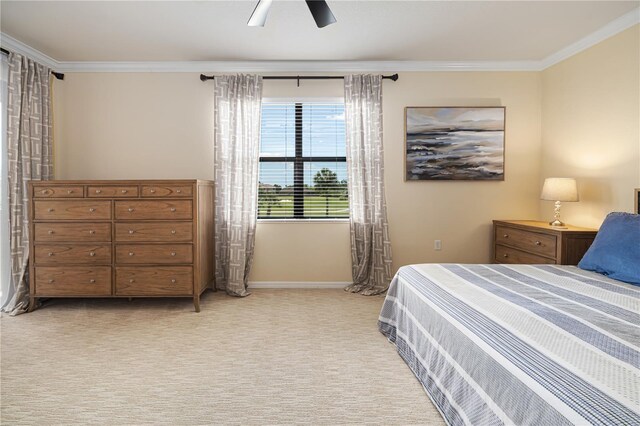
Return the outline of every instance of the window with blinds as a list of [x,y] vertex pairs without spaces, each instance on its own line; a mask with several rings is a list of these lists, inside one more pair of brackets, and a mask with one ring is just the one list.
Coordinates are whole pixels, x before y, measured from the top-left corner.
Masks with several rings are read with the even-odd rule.
[[263,102],[262,107],[260,159],[258,198],[258,219],[308,219],[349,218],[349,209],[347,187],[347,179],[344,110],[344,103],[270,102]]

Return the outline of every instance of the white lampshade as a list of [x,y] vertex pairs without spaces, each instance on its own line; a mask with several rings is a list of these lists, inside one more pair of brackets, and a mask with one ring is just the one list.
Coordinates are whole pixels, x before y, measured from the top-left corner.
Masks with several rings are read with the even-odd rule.
[[564,201],[573,202],[579,200],[577,188],[576,180],[572,178],[557,178],[546,178],[543,187],[540,199],[554,201]]

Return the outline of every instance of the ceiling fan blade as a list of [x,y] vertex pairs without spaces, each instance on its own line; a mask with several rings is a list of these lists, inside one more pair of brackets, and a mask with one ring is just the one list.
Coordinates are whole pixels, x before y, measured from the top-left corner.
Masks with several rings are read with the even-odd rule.
[[248,22],[247,26],[257,26],[264,27],[270,7],[272,3],[272,0],[259,0]]
[[318,28],[322,28],[328,25],[335,23],[337,21],[330,9],[325,0],[305,0],[308,7],[315,21]]

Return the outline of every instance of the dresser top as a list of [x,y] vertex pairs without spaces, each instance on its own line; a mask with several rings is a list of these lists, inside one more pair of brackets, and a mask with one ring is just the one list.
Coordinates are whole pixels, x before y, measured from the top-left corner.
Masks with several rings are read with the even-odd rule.
[[536,228],[541,230],[552,231],[563,233],[568,233],[597,232],[597,229],[590,228],[578,227],[566,224],[562,227],[551,226],[548,222],[543,221],[525,220],[494,220],[493,223],[499,225],[501,224],[524,229]]
[[204,184],[206,185],[215,183],[211,180],[191,179],[133,179],[131,180],[47,180],[49,181],[34,180],[28,182],[34,185],[111,185],[121,185],[125,184],[132,185],[159,184]]

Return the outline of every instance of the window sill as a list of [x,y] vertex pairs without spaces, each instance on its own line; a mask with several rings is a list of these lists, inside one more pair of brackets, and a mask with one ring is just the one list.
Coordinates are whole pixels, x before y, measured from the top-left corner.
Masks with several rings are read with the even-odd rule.
[[330,223],[346,223],[348,224],[350,220],[347,218],[342,219],[338,218],[316,219],[293,219],[289,218],[287,219],[257,219],[257,222],[261,224],[271,224],[294,223],[302,223],[306,224],[313,223],[311,224]]

